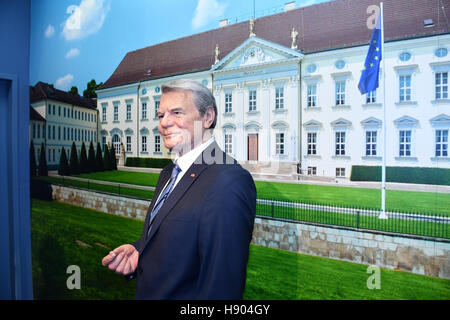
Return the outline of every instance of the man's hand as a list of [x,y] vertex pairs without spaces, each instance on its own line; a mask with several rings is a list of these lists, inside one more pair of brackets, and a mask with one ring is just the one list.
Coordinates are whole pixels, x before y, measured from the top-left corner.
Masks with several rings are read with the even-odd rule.
[[132,273],[136,270],[138,262],[139,254],[133,245],[127,244],[120,246],[115,249],[102,259],[103,266],[108,266],[109,269],[123,275],[128,275]]

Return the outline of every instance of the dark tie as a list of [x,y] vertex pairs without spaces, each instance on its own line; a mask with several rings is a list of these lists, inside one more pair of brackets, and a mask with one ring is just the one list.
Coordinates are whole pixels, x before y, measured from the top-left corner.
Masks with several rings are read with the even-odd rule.
[[168,183],[160,195],[151,213],[149,224],[149,229],[147,235],[148,237],[149,235],[152,227],[152,223],[156,215],[160,209],[170,193],[172,189],[178,175],[181,170],[181,168],[177,165],[175,165],[172,171],[172,173]]

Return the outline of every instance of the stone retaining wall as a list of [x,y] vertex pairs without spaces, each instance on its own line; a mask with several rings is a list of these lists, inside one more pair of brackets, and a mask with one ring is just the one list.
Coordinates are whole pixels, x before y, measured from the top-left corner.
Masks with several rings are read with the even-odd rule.
[[[375,265],[385,268],[400,270],[426,275],[450,279],[450,243],[388,235],[382,233],[357,231],[282,221],[260,218],[256,218],[254,228],[252,243],[259,245],[301,253],[364,264]],[[141,200],[74,188],[52,185],[54,199],[76,205],[122,216],[144,220],[150,201]]]

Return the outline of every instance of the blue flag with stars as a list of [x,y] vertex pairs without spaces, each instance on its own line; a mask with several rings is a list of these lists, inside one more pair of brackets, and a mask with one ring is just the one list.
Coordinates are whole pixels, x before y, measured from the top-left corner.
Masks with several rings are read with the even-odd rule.
[[380,64],[382,57],[382,52],[381,48],[382,44],[382,37],[381,22],[380,24],[381,17],[379,16],[372,34],[369,47],[364,66],[358,86],[359,89],[362,95],[363,94],[373,91],[379,86],[379,70]]

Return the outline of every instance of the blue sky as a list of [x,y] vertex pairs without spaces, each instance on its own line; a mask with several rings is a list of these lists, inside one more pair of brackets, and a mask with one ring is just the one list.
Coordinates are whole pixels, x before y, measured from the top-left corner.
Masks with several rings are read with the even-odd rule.
[[[226,18],[234,22],[247,21],[253,13],[253,6],[255,2],[255,13],[258,17],[282,11],[285,3],[290,0],[120,0],[31,0],[31,31],[30,82],[31,86],[40,81],[51,83],[61,90],[69,90],[72,85],[77,86],[81,95],[88,81],[95,79],[97,83],[106,81],[119,64],[127,52],[186,36],[217,28],[220,20]],[[324,2],[329,0],[296,0],[296,8],[317,3]]]

